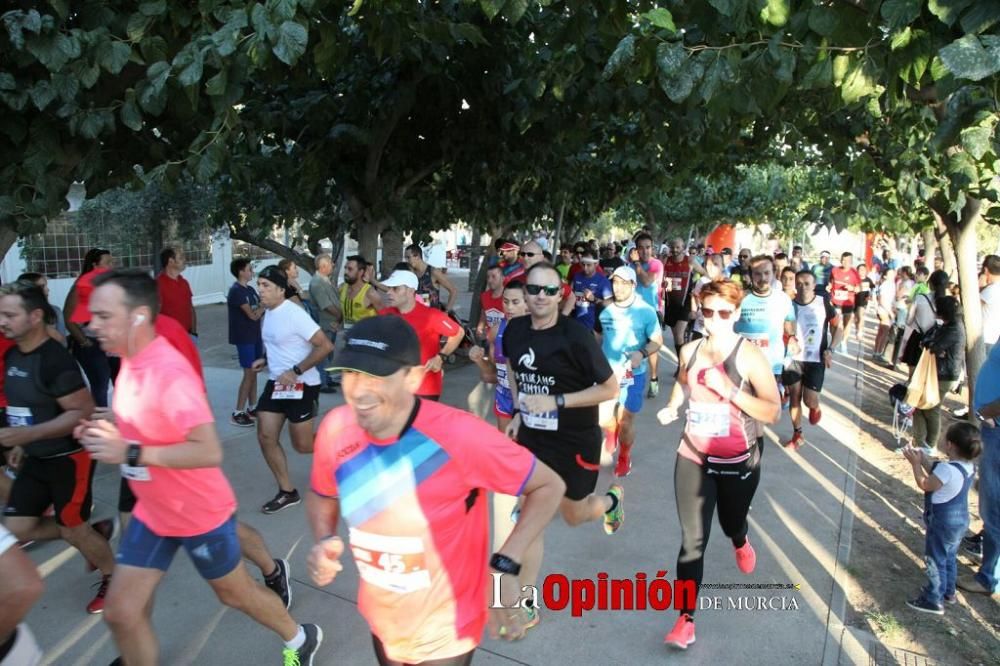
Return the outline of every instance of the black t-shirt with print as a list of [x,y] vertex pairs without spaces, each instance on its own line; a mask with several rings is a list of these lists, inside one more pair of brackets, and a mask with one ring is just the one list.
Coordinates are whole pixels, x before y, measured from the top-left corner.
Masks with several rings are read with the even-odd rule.
[[[16,346],[7,351],[5,358],[5,377],[4,390],[8,399],[7,424],[11,427],[22,427],[48,422],[65,412],[58,403],[59,399],[86,387],[77,363],[68,350],[54,340],[48,339],[29,353],[24,353]],[[48,439],[38,440],[25,446],[24,450],[27,455],[42,458],[62,455],[80,450],[82,446],[70,435]]]
[[[573,319],[560,315],[555,326],[542,330],[532,330],[530,316],[517,317],[508,322],[503,337],[503,349],[513,368],[519,394],[564,394],[577,392],[608,380],[614,374],[592,331]],[[594,406],[559,410],[557,432],[577,431],[595,427],[598,422],[598,407]],[[532,427],[522,412],[522,426]]]

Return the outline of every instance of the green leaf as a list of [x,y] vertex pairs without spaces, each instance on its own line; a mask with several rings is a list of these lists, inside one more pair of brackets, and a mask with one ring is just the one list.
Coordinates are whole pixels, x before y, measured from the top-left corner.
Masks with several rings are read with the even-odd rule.
[[204,56],[201,51],[195,51],[191,58],[190,62],[182,69],[178,75],[178,82],[184,86],[191,86],[199,83],[203,74]]
[[488,41],[483,37],[482,33],[478,27],[470,23],[454,23],[449,25],[449,30],[451,35],[455,41],[464,41],[474,45],[489,45]]
[[700,91],[701,97],[705,102],[710,101],[722,87],[733,83],[738,79],[727,58],[722,54],[714,56],[714,60],[707,69]]
[[783,49],[780,54],[780,63],[779,67],[775,72],[775,78],[779,81],[786,84],[791,83],[794,77],[794,73],[796,62],[796,58],[794,52],[790,49]]
[[10,196],[5,195],[0,197],[0,216],[9,216],[14,214],[16,209],[16,204],[14,199]]
[[308,43],[308,33],[302,25],[293,21],[286,21],[279,26],[277,38],[272,50],[276,57],[287,65],[294,65],[305,51]]
[[766,4],[760,13],[760,19],[771,25],[779,27],[784,26],[788,21],[791,12],[789,0],[766,0]]
[[810,8],[807,22],[810,29],[820,35],[826,37],[830,37],[837,31],[840,21],[838,14],[832,7],[818,5]]
[[127,63],[131,55],[131,48],[127,43],[118,41],[109,41],[101,42],[96,51],[96,57],[97,63],[109,73],[114,75],[118,75]]
[[166,0],[150,0],[139,5],[139,11],[142,15],[150,17],[159,16],[166,13],[167,7]]
[[140,131],[142,127],[142,118],[140,110],[136,102],[136,93],[132,88],[126,91],[125,101],[120,110],[120,119],[123,125],[134,131]]
[[503,13],[504,17],[512,24],[516,24],[524,15],[528,7],[528,0],[507,0],[504,6]]
[[661,29],[667,30],[672,33],[676,32],[676,27],[672,15],[669,10],[662,8],[656,8],[642,15],[645,18],[653,25]]
[[17,86],[15,78],[10,73],[4,72],[0,72],[0,91],[9,90],[15,90]]
[[979,81],[1000,71],[1000,49],[993,48],[988,51],[976,36],[969,34],[955,41],[940,50],[939,56],[944,67],[956,77]]
[[885,0],[882,4],[880,10],[881,16],[887,23],[889,29],[893,30],[907,26],[920,16],[922,0]]
[[946,25],[951,26],[958,18],[962,11],[977,0],[928,0],[928,9]]
[[656,52],[656,61],[659,75],[668,78],[679,72],[684,62],[687,58],[688,54],[681,42],[661,42],[658,46]]
[[251,11],[250,18],[252,26],[260,39],[270,39],[277,33],[278,29],[272,22],[269,13],[263,5],[255,3]]
[[609,80],[624,66],[631,62],[635,54],[635,36],[630,34],[622,38],[607,62],[602,75],[604,80]]
[[75,76],[69,73],[62,72],[52,75],[52,83],[53,89],[63,101],[68,102],[72,101],[78,94],[81,83],[85,83]]
[[905,47],[910,44],[913,34],[912,29],[908,26],[892,35],[890,42],[890,49],[894,51]]
[[79,135],[86,139],[94,139],[98,138],[104,126],[103,120],[100,114],[95,112],[87,112],[79,124],[78,131]]
[[355,0],[351,8],[348,12],[348,16],[354,17],[360,10],[364,0]]
[[739,0],[709,0],[709,3],[720,13],[726,16],[732,16],[737,6]]
[[132,42],[141,42],[146,32],[152,23],[152,19],[140,13],[135,13],[129,19],[126,30],[129,38]]
[[965,13],[961,16],[960,23],[962,28],[966,33],[979,34],[987,30],[1000,20],[1000,0],[977,0],[973,6]]
[[976,160],[980,160],[988,153],[992,150],[991,140],[993,132],[990,128],[984,127],[971,127],[963,130],[960,135],[963,148]]
[[844,103],[850,105],[869,95],[880,93],[882,87],[878,85],[867,60],[863,60],[855,65],[853,69],[848,72],[841,85],[841,96]]
[[831,86],[833,82],[833,60],[829,58],[825,58],[813,64],[803,77],[801,84],[805,89],[818,89]]
[[701,78],[704,72],[704,67],[701,62],[695,59],[688,58],[685,63],[675,75],[667,77],[661,73],[658,79],[659,84],[669,99],[676,103],[681,103],[690,96],[695,86]]
[[482,10],[487,17],[491,21],[499,14],[505,3],[505,0],[480,0],[479,3]]
[[48,80],[43,79],[35,83],[29,90],[29,94],[33,103],[38,110],[43,110],[58,96],[57,92]]
[[212,144],[202,153],[198,162],[194,173],[195,177],[200,183],[208,183],[221,167],[225,150],[222,142],[217,142]]
[[206,93],[211,96],[220,96],[224,95],[227,88],[228,80],[227,69],[223,69],[206,81]]
[[297,0],[269,0],[268,6],[272,13],[272,15],[281,20],[290,20],[295,17],[297,6]]

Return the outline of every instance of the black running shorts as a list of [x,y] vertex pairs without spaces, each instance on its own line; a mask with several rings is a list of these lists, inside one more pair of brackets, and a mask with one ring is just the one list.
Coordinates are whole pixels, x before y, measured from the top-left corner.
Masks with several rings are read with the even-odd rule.
[[274,386],[274,381],[269,380],[266,384],[256,406],[257,412],[281,413],[293,424],[302,423],[313,419],[318,412],[319,385],[312,386],[308,385],[303,386],[303,396],[299,399],[272,399],[272,394]]
[[804,387],[817,393],[821,391],[823,387],[825,378],[825,367],[823,363],[794,361],[790,366],[783,371],[782,378],[782,383],[786,386],[792,386],[802,381]]
[[540,431],[528,428],[521,424],[518,434],[518,442],[530,450],[537,458],[555,471],[566,484],[565,498],[576,501],[581,500],[594,492],[600,468],[600,458],[602,442],[602,431],[597,425],[590,429],[567,432]]
[[10,517],[42,517],[50,505],[54,508],[56,521],[59,525],[70,528],[77,527],[90,519],[92,500],[92,482],[96,465],[86,451],[82,450],[71,454],[49,458],[39,458],[25,456],[12,487],[4,515]]

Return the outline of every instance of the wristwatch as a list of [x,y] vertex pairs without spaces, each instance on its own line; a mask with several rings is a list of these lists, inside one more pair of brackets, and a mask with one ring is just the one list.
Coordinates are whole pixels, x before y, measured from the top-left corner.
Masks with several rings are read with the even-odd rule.
[[292,370],[296,375],[300,375],[304,374],[304,372],[297,364],[292,366]]
[[127,464],[132,467],[140,466],[139,459],[141,452],[141,445],[134,443],[129,443],[127,450]]
[[490,567],[499,572],[514,575],[518,575],[521,570],[521,564],[506,556],[499,553],[494,553],[489,562]]
[[561,409],[565,408],[565,399],[563,394],[555,394],[554,398],[556,403],[557,409]]
[[447,362],[447,355],[442,352],[440,352],[436,355],[439,356],[441,358],[442,362]]

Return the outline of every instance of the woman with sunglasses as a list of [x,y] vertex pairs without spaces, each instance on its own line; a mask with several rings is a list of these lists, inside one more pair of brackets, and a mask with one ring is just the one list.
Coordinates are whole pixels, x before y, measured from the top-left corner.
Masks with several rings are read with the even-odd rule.
[[737,566],[745,575],[753,572],[757,558],[748,538],[748,511],[760,479],[760,464],[763,442],[763,425],[776,422],[781,415],[779,392],[767,356],[735,332],[734,325],[739,318],[743,289],[728,279],[703,285],[700,294],[705,336],[681,347],[678,378],[666,407],[657,414],[660,424],[667,425],[678,419],[682,403],[688,402],[685,424],[675,463],[674,482],[676,505],[682,532],[682,543],[675,572],[678,580],[694,580],[696,587],[694,595],[683,597],[680,617],[664,641],[669,645],[685,650],[695,639],[693,615],[697,604],[697,589],[703,577],[705,549],[716,509],[721,527],[734,546]]

